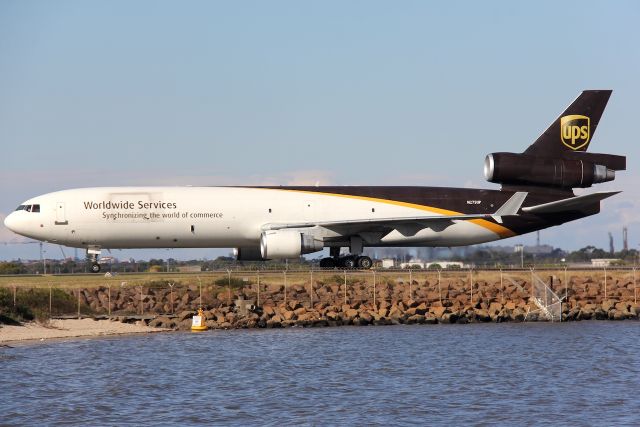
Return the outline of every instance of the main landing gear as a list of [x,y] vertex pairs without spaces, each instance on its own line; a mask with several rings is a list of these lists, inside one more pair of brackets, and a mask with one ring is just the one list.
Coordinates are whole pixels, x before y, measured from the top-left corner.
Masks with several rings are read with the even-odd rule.
[[336,258],[324,258],[320,260],[319,266],[322,268],[330,268],[359,269],[369,269],[373,266],[373,262],[369,256],[363,256],[349,255]]
[[355,269],[369,269],[373,266],[373,262],[370,257],[361,255],[354,255],[352,254],[344,256],[340,256],[340,247],[330,247],[330,257],[321,259],[319,265],[322,268],[332,268]]
[[88,249],[87,247],[87,256],[90,260],[91,262],[90,271],[93,273],[99,273],[101,269],[101,267],[99,263],[98,262],[98,258],[100,254],[100,248],[93,247],[89,247]]

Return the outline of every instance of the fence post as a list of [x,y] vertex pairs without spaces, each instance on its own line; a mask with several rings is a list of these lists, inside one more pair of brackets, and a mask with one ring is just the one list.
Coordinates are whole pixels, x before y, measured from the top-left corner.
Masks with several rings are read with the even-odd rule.
[[52,287],[50,283],[49,285],[49,316],[50,320],[52,316]]
[[376,300],[376,274],[375,270],[372,270],[373,276],[373,300],[374,308],[377,309]]
[[77,316],[79,320],[81,318],[80,307],[81,302],[80,293],[80,289],[78,289],[77,307]]
[[440,306],[442,306],[442,300],[441,283],[441,269],[438,269],[438,284],[439,298]]
[[501,296],[501,304],[504,304],[504,292],[503,275],[503,271],[504,270],[500,269],[500,278]]
[[257,277],[257,302],[256,304],[259,308],[260,304],[260,274],[258,270]]
[[412,300],[412,271],[410,267],[409,272],[409,299]]
[[284,303],[286,306],[287,300],[287,278],[286,271],[287,270],[283,271],[284,279]]
[[199,276],[197,276],[197,278],[199,282],[199,308],[202,308],[202,284],[201,280]]
[[636,280],[636,268],[633,268],[633,272],[634,290],[634,304],[637,305],[637,297]]
[[347,302],[347,272],[348,271],[344,270],[344,303],[346,306]]
[[173,292],[173,288],[175,285],[176,284],[169,283],[168,284],[170,288],[170,299],[171,313],[174,314],[174,305]]
[[607,274],[606,267],[604,267],[604,298],[606,301],[607,297]]
[[108,288],[108,316],[111,317],[111,294],[110,289],[111,291],[111,286],[109,283]]
[[310,308],[313,308],[313,270],[310,270],[310,293],[309,291],[310,297]]
[[570,309],[570,307],[568,303],[568,288],[567,271],[567,267],[565,266],[564,272],[565,290],[565,299],[567,306],[568,309]]
[[227,269],[228,277],[228,304],[230,307],[231,295],[230,289],[231,279],[231,270],[229,269]]
[[17,288],[15,284],[13,287],[13,303],[14,309],[16,306],[16,300]]
[[472,268],[469,269],[470,288],[470,302],[472,306],[473,304],[473,281]]
[[140,313],[142,316],[144,311],[143,302],[143,288],[141,284],[140,287],[140,307],[141,311]]

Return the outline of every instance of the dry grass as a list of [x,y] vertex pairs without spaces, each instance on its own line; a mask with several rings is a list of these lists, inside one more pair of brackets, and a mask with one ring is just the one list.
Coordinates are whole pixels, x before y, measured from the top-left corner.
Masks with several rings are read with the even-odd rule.
[[[228,279],[227,271],[205,272],[199,274],[179,273],[154,273],[124,274],[107,277],[103,274],[91,275],[87,274],[77,275],[6,276],[0,277],[0,287],[49,288],[90,288],[102,286],[120,286],[124,281],[128,286],[132,286],[167,283],[178,283],[182,285],[208,285],[216,283],[222,286]],[[419,283],[437,283],[439,272],[430,270],[398,271],[379,270],[375,272],[376,283],[409,283],[409,279]],[[312,277],[314,283],[344,283],[344,271],[334,270],[332,271],[291,271],[286,274],[286,285],[309,284]],[[261,284],[279,286],[283,286],[285,282],[285,274],[281,271],[231,272],[232,286],[237,284],[239,280],[255,284],[259,279]],[[604,269],[592,270],[567,270],[566,276],[569,281],[582,280],[589,277],[596,281],[604,281]],[[501,272],[474,270],[471,274],[474,282],[482,281],[490,283],[499,283]],[[347,284],[355,282],[373,283],[373,271],[347,271]],[[468,283],[470,275],[469,270],[449,271],[440,272],[440,279],[444,281],[462,280]],[[615,280],[633,281],[633,270],[607,270],[608,278]],[[554,275],[561,283],[565,281],[565,270],[541,270],[535,272],[542,280]],[[531,273],[527,271],[506,271],[502,273],[514,279],[529,281]],[[636,277],[640,281],[640,271]]]

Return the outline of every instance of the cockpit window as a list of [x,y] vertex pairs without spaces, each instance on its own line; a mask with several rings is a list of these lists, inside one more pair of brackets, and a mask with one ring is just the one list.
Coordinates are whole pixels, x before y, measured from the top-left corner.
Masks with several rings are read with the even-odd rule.
[[35,204],[33,205],[21,205],[16,208],[16,211],[24,210],[28,212],[37,213],[41,212],[40,211],[40,206],[39,204]]

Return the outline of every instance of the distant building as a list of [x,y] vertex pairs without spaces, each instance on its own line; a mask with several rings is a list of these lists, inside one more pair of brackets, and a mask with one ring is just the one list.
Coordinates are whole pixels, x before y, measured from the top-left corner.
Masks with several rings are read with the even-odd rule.
[[384,258],[386,259],[382,259],[382,268],[388,269],[389,268],[394,268],[395,266],[395,260],[390,258]]

